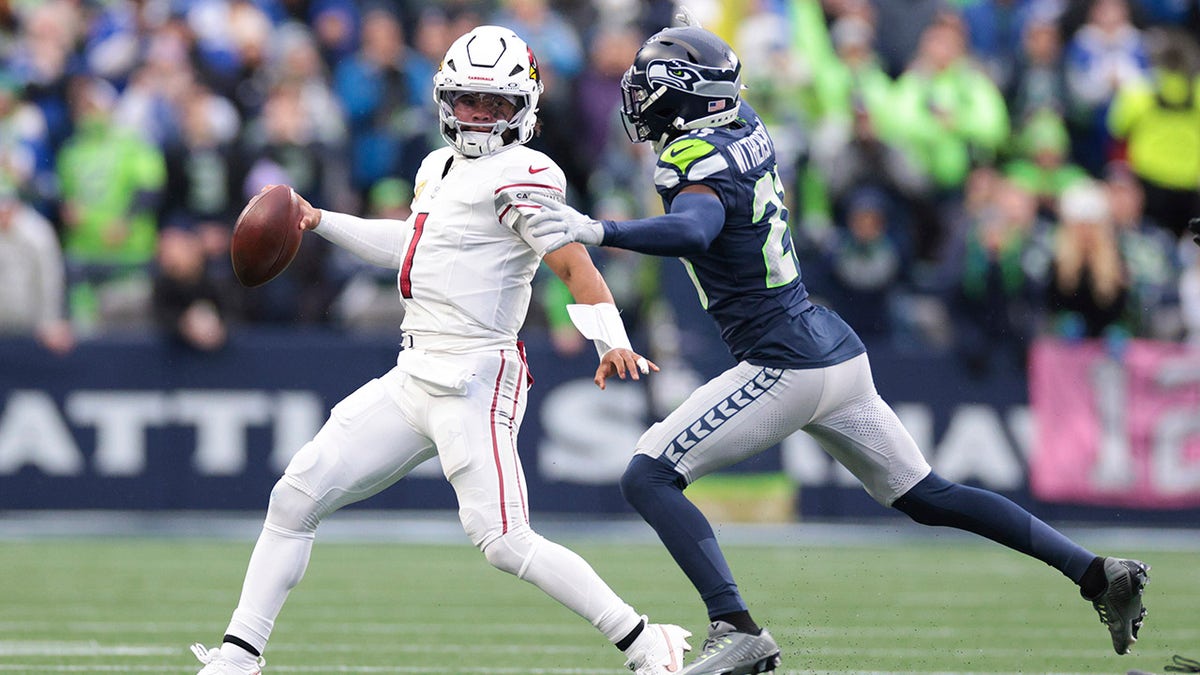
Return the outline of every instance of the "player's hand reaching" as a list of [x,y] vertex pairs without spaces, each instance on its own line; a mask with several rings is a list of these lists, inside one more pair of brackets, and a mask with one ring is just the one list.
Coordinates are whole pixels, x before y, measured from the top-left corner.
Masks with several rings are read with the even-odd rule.
[[603,239],[603,226],[599,221],[579,212],[567,204],[543,195],[535,193],[529,195],[529,200],[542,207],[537,213],[527,217],[526,222],[530,234],[536,237],[551,237],[551,242],[544,252],[549,253],[573,242],[594,246],[599,245]]
[[605,382],[608,377],[615,375],[624,380],[629,376],[638,381],[641,375],[657,372],[661,369],[654,363],[630,349],[622,348],[612,348],[602,356],[594,378],[595,384],[603,391],[606,386]]
[[1193,241],[1200,247],[1200,217],[1189,219],[1188,225],[1188,229],[1193,236]]

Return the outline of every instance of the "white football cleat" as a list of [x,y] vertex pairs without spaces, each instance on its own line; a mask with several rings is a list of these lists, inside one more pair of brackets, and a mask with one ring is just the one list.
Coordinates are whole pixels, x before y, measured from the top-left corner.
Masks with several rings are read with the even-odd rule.
[[685,639],[692,634],[680,626],[668,624],[654,624],[646,623],[642,631],[625,653],[628,658],[625,665],[637,675],[666,675],[683,671],[683,654],[691,648]]
[[195,643],[190,648],[197,658],[206,665],[196,675],[261,675],[262,669],[265,665],[265,659],[260,656],[248,667],[239,666],[223,655],[220,647],[209,650],[200,643]]

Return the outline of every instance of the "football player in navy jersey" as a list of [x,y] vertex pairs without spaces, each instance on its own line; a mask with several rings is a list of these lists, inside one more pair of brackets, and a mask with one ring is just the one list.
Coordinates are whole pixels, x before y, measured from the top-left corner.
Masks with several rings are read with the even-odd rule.
[[707,520],[683,493],[686,486],[700,477],[754,455],[803,428],[862,482],[869,495],[920,523],[969,530],[1047,563],[1077,584],[1083,597],[1093,602],[1118,654],[1125,654],[1136,639],[1145,612],[1141,598],[1149,567],[1140,561],[1098,556],[1079,546],[1000,494],[949,482],[932,471],[910,434],[876,391],[863,342],[836,313],[809,301],[794,251],[771,137],[753,109],[741,100],[740,63],[728,44],[696,24],[662,30],[644,43],[623,80],[623,119],[633,142],[651,141],[658,156],[654,179],[666,211],[665,215],[621,222],[595,220],[558,201],[535,197],[544,208],[527,221],[532,233],[560,237],[552,246],[578,242],[682,259],[701,299],[738,364],[697,389],[684,403],[643,435],[620,483],[623,494],[653,528],[705,602],[710,622],[707,641],[684,675],[733,675],[770,672],[781,662],[777,643],[751,616]]

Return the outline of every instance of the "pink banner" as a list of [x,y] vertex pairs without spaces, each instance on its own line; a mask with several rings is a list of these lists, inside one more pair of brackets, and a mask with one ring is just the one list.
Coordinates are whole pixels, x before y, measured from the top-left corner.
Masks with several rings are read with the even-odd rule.
[[1099,340],[1075,343],[1041,339],[1033,348],[1030,363],[1030,398],[1034,429],[1034,444],[1030,459],[1030,483],[1034,496],[1046,501],[1146,508],[1186,508],[1200,506],[1200,348],[1177,344],[1138,340],[1131,341],[1119,359],[1113,358]]

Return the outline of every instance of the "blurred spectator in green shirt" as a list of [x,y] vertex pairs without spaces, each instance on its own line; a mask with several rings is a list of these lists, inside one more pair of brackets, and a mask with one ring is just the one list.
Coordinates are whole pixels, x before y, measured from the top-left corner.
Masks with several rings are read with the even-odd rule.
[[927,260],[938,258],[946,234],[945,229],[960,205],[964,183],[973,165],[991,163],[1009,136],[1009,119],[1004,100],[998,88],[971,60],[965,50],[966,43],[961,21],[952,15],[945,15],[925,29],[916,57],[897,82],[895,105],[898,123],[904,131],[919,163],[930,177],[939,195],[939,217],[918,242],[918,257]]
[[865,182],[872,182],[905,197],[919,197],[928,189],[928,180],[903,143],[902,120],[896,115],[894,83],[882,68],[872,47],[874,28],[862,18],[851,16],[837,20],[833,27],[832,34],[838,58],[826,64],[816,75],[815,85],[820,115],[814,133],[812,161],[826,178],[831,196],[835,201],[843,200],[853,189]]
[[1197,74],[1197,47],[1193,37],[1181,32],[1164,33],[1162,50],[1155,56],[1152,76],[1128,81],[1118,90],[1106,120],[1114,137],[1126,140],[1129,166],[1142,183],[1146,193],[1146,213],[1177,236],[1183,233],[1187,220],[1200,212],[1200,78]]
[[902,117],[901,126],[907,131],[919,152],[918,156],[939,188],[961,190],[973,161],[990,162],[1009,135],[1008,116],[1003,97],[993,82],[972,63],[966,52],[962,26],[957,20],[946,18],[928,27],[923,35],[917,55],[903,75],[898,79],[896,105]]
[[931,209],[932,187],[923,167],[918,165],[903,133],[895,107],[894,83],[883,69],[872,47],[875,28],[861,16],[851,15],[836,20],[831,32],[838,58],[819,70],[816,79],[816,91],[820,114],[813,133],[811,165],[824,180],[837,222],[844,222],[850,199],[860,188],[869,187],[884,191],[894,208],[919,216],[892,218],[892,236],[902,239],[904,248],[920,237],[919,232],[909,232],[917,222],[923,226]]
[[1044,216],[1051,216],[1057,207],[1058,199],[1064,189],[1075,182],[1089,178],[1089,174],[1081,167],[1070,161],[1069,136],[1064,122],[1057,113],[1049,109],[1044,109],[1033,116],[1018,133],[1014,143],[1016,156],[1004,166],[1004,172],[1009,179],[1033,195],[1037,199],[1039,210]]
[[130,327],[149,321],[150,287],[147,266],[154,256],[157,234],[156,209],[166,176],[163,154],[131,130],[119,128],[110,120],[116,92],[104,80],[80,76],[72,80],[69,98],[75,130],[57,156],[65,252],[71,282],[71,310],[85,328],[122,324]]

